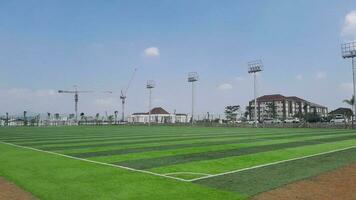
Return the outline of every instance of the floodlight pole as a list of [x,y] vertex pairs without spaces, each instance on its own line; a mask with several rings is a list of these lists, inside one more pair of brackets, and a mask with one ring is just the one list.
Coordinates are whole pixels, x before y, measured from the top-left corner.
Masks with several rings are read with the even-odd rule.
[[257,72],[253,73],[254,79],[254,103],[255,107],[254,112],[255,113],[254,116],[254,121],[256,129],[258,127],[257,122],[257,90],[256,77],[256,73]]
[[147,82],[146,88],[149,89],[149,110],[148,115],[149,113],[149,117],[148,121],[150,127],[151,124],[151,106],[152,94],[152,90],[155,86],[155,85],[154,81],[151,80]]
[[148,121],[150,126],[151,124],[151,104],[152,94],[152,90],[153,89],[149,88],[149,120]]
[[194,110],[195,94],[195,82],[199,80],[198,79],[199,77],[197,72],[190,72],[188,75],[188,82],[191,82],[192,84],[192,104],[191,119],[191,123],[194,124]]
[[356,90],[356,62],[354,56],[353,56],[351,60],[352,60],[352,64],[353,76],[353,96],[354,100],[353,105],[353,109],[352,124],[352,128],[354,128],[354,117],[356,113],[356,104],[355,100]]
[[79,97],[78,99],[78,93],[76,92],[74,96],[75,100],[75,118],[77,124],[78,122],[78,101]]
[[254,123],[256,128],[258,127],[257,122],[257,108],[258,110],[257,103],[257,86],[256,82],[257,76],[256,78],[256,73],[262,71],[263,65],[261,60],[258,60],[250,62],[249,61],[248,66],[249,66],[248,73],[253,74],[254,80]]
[[344,59],[349,58],[351,58],[352,63],[353,77],[353,96],[354,100],[353,105],[352,126],[353,129],[354,127],[354,119],[356,112],[356,104],[355,100],[356,90],[356,63],[355,59],[356,55],[356,41],[354,41],[352,42],[346,43],[341,45],[342,55],[342,56]]
[[195,84],[194,83],[196,82],[191,82],[192,84],[192,108],[191,106],[192,111],[191,109],[192,117],[191,115],[192,120],[191,121],[193,125],[194,122],[194,101],[195,103],[194,98],[194,94]]

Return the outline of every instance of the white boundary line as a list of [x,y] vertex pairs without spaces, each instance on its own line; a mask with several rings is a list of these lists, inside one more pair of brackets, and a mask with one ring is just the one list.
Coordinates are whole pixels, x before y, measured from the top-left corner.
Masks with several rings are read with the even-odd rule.
[[191,182],[204,179],[220,176],[230,174],[253,169],[260,168],[272,165],[274,165],[286,162],[292,161],[299,160],[303,159],[317,156],[327,154],[333,153],[350,149],[356,148],[356,146],[353,146],[344,148],[341,149],[333,150],[325,152],[300,157],[296,158],[279,161],[255,166],[247,168],[240,169],[222,173],[211,175],[193,179],[190,179],[187,181]]
[[30,147],[22,146],[14,144],[1,141],[0,142],[2,144],[3,144],[16,147],[35,151],[50,154],[55,155],[72,159],[82,161],[93,163],[101,165],[107,166],[124,169],[131,171],[143,173],[157,176],[167,178],[185,182],[189,182],[190,180],[183,179],[175,177],[165,175],[152,172],[148,171],[135,169],[128,167],[117,165],[106,163],[96,161],[80,158],[75,157],[58,153],[54,152],[47,151],[34,148]]

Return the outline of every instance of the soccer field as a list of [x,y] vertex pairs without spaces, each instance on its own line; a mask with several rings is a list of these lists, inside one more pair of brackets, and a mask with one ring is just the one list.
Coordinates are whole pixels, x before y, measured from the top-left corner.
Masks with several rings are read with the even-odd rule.
[[322,129],[261,129],[152,126],[93,127],[85,126],[81,127],[21,128],[0,128],[0,175],[17,184],[41,199],[201,199],[245,199],[257,194],[303,179],[311,177],[356,162],[356,132],[352,130]]

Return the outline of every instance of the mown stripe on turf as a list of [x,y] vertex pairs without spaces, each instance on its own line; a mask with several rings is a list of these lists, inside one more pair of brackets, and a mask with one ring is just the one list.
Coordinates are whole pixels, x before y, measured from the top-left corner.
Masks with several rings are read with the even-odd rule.
[[[111,133],[114,131],[110,131],[110,135],[105,132],[95,132],[95,134],[80,134],[76,133],[76,136],[68,133],[64,134],[58,134],[56,130],[52,136],[46,135],[36,135],[23,133],[28,137],[22,138],[13,139],[14,133],[11,133],[10,137],[1,138],[2,141],[10,142],[15,143],[29,142],[52,141],[57,141],[61,140],[64,141],[74,139],[80,139],[101,138],[105,138],[118,136],[123,137],[128,137],[126,138],[133,137],[131,138],[150,135],[154,137],[162,135],[161,131],[159,134],[150,132],[144,131],[144,134],[140,133],[131,133],[131,131],[127,132],[125,129],[125,132]],[[184,131],[179,134],[173,132],[173,135],[183,135],[187,136],[192,135],[206,135],[223,134],[232,133],[230,134],[255,135],[286,134],[295,133],[295,131],[285,130],[286,129],[278,130],[272,130],[274,131],[269,130],[269,132],[264,131],[260,131],[252,130],[254,131],[243,129],[238,129],[238,131],[231,132],[231,130],[227,131],[224,128],[225,131],[218,130],[212,133],[210,129],[208,133],[203,131],[198,133],[194,132],[186,132]],[[309,131],[302,129],[298,129],[298,132],[304,133]],[[165,135],[172,135],[172,133],[165,133]],[[322,130],[325,132],[330,132],[328,131]],[[137,132],[141,132],[138,129]],[[4,134],[1,132],[0,130],[0,134]],[[343,129],[339,131],[344,131]],[[317,131],[321,131],[320,129]]]
[[[310,137],[322,135],[333,135],[341,133],[338,133],[329,132],[327,133],[301,134],[290,135],[263,137],[247,139],[232,139],[220,141],[211,141],[194,143],[182,144],[174,144],[166,145],[152,146],[142,147],[130,148],[111,150],[103,151],[99,151],[80,153],[71,153],[67,155],[83,158],[87,158],[101,156],[105,156],[120,155],[132,153],[138,153],[152,151],[158,151],[178,149],[183,148],[196,147],[200,147],[218,145],[233,144],[248,143],[261,141],[272,140],[288,139],[305,137]],[[346,133],[348,132],[341,132]]]
[[[57,137],[58,135],[53,136],[55,137],[38,138],[40,139],[30,138],[25,138],[31,140],[29,141],[21,141],[9,139],[4,139],[4,141],[9,142],[15,142],[24,145],[35,143],[39,146],[43,141],[43,144],[61,144],[65,143],[69,140],[76,139],[90,140],[91,139],[99,139],[103,138],[104,139],[114,137],[118,137],[128,139],[152,138],[169,137],[181,137],[196,136],[213,135],[222,134],[220,135],[227,134],[245,135],[250,132],[223,131],[225,132],[218,132],[220,133],[212,132],[193,133],[187,132],[189,133],[185,132],[179,134],[165,133],[158,133],[152,134],[144,133],[135,133],[127,134],[126,132],[117,134],[109,133],[111,134],[103,133],[99,135],[94,135],[77,137],[71,136],[73,137],[67,137],[63,138],[61,137]],[[248,134],[248,135],[253,135],[254,134]],[[260,133],[255,133],[258,134],[262,134]],[[46,141],[50,141],[51,142],[46,142]]]
[[102,147],[117,146],[124,145],[137,144],[158,143],[162,142],[179,141],[187,141],[200,139],[204,139],[225,138],[238,138],[238,136],[232,135],[214,135],[210,136],[203,136],[195,137],[179,138],[159,139],[154,139],[134,141],[126,141],[120,142],[122,141],[116,141],[105,143],[97,143],[89,144],[61,146],[48,146],[38,147],[39,149],[53,151],[63,150],[74,149],[91,148]]
[[191,154],[187,154],[172,156],[168,156],[149,159],[145,159],[131,160],[122,162],[114,163],[118,165],[130,167],[137,169],[147,169],[159,167],[185,163],[197,161],[217,159],[221,158],[244,155],[262,152],[267,151],[271,151],[285,148],[289,148],[302,146],[316,144],[320,144],[325,143],[345,140],[352,139],[356,138],[356,133],[351,135],[341,136],[339,137],[325,138],[309,140],[293,142],[277,144],[265,145],[262,146],[232,149],[226,150],[214,151],[198,153]]
[[[186,135],[188,134],[162,135],[158,135],[160,134],[147,136],[106,136],[90,138],[87,137],[83,138],[83,137],[60,140],[50,141],[46,140],[38,141],[38,140],[27,142],[29,141],[23,142],[12,142],[23,146],[32,146],[51,145],[60,144],[58,145],[65,144],[72,144],[89,143],[102,142],[115,140],[126,141],[130,141],[146,139],[152,139],[173,138],[185,138],[199,136],[214,136],[221,135],[219,136],[228,135],[233,135],[237,137],[250,137],[254,136],[273,135],[278,135],[275,133],[261,134],[259,133],[246,135],[245,133],[236,132],[232,132],[228,133],[219,133],[221,134],[214,133],[192,134]],[[278,133],[281,134],[286,134],[284,133]]]
[[[93,160],[110,163],[115,163],[122,162],[130,160],[147,159],[154,158],[169,156],[178,155],[193,154],[198,153],[215,151],[226,150],[241,148],[253,147],[266,145],[286,143],[290,142],[303,141],[306,139],[304,138],[295,139],[291,140],[290,139],[276,140],[258,141],[260,142],[246,143],[236,144],[220,145],[201,147],[194,147],[179,149],[160,151],[151,151],[147,152],[119,155],[108,156],[96,157],[90,159]],[[308,139],[316,139],[330,137],[335,137],[333,136],[315,136]],[[212,160],[200,161],[201,162],[206,162],[219,160],[224,159],[233,158],[237,158],[235,157],[228,157],[226,158],[216,159]],[[180,164],[183,165],[187,165],[193,163],[198,163],[196,162],[191,162],[187,163]],[[167,168],[176,166],[178,165],[172,165],[163,167],[161,168]],[[159,168],[153,168],[149,170],[156,169],[161,169]],[[184,169],[179,171],[185,171]],[[237,156],[238,158],[242,156]],[[351,140],[346,140],[349,141]],[[201,171],[196,171],[199,172]]]
[[349,149],[341,151],[317,156],[286,162],[254,169],[214,177],[200,180],[193,182],[195,183],[219,189],[241,193],[250,196],[282,186],[292,182],[318,175],[324,172],[336,169],[349,164],[356,163],[356,149]]
[[[79,153],[94,152],[123,149],[131,148],[135,148],[153,146],[173,145],[178,144],[186,144],[199,143],[211,141],[219,141],[232,140],[237,138],[211,138],[207,139],[197,139],[182,141],[176,141],[160,142],[156,142],[140,144],[132,144],[122,145],[102,147],[92,147],[76,149],[71,149],[55,151],[57,152],[65,154]],[[255,137],[251,137],[252,140]],[[346,133],[347,132],[343,132],[342,134]],[[314,131],[318,131],[320,130],[316,130]],[[311,136],[314,134],[310,134]],[[262,134],[261,136],[258,137],[262,137]],[[319,132],[314,132],[317,133]]]
[[[277,133],[260,134],[262,133],[254,134],[250,134],[248,135],[244,133],[236,132],[225,132],[223,133],[214,133],[192,134],[181,134],[161,135],[137,136],[132,135],[130,136],[104,136],[100,138],[94,137],[96,138],[75,138],[74,142],[73,140],[68,141],[67,139],[61,140],[49,141],[47,142],[46,140],[42,141],[20,142],[16,142],[14,143],[29,146],[36,146],[47,145],[54,146],[64,144],[67,146],[74,146],[72,145],[66,145],[69,144],[79,144],[101,142],[109,141],[115,139],[119,139],[122,141],[126,140],[130,140],[135,141],[133,140],[156,139],[169,138],[200,137],[212,137],[229,135],[233,136],[246,137],[250,137],[256,135],[256,136],[263,135],[273,135]],[[279,133],[282,134],[284,133]]]
[[227,134],[229,135],[219,134],[214,134],[216,135],[201,136],[182,138],[178,139],[174,138],[168,139],[155,139],[149,140],[131,141],[122,142],[120,141],[109,141],[106,143],[92,143],[88,144],[72,145],[63,144],[63,145],[35,146],[37,148],[44,150],[55,151],[64,150],[77,149],[90,148],[103,147],[118,146],[122,145],[139,144],[156,143],[174,141],[187,141],[195,139],[219,138],[238,138],[238,136]]
[[333,142],[325,143],[314,145],[300,146],[302,147],[287,148],[271,151],[261,152],[254,154],[249,154],[240,156],[236,156],[211,160],[206,160],[186,163],[155,168],[150,169],[150,171],[162,174],[184,171],[197,172],[211,174],[215,174],[219,175],[230,171],[243,170],[244,168],[248,168],[256,166],[268,164],[269,163],[282,162],[285,160],[293,159],[322,153],[348,148],[356,148],[356,139],[352,139],[348,140]]

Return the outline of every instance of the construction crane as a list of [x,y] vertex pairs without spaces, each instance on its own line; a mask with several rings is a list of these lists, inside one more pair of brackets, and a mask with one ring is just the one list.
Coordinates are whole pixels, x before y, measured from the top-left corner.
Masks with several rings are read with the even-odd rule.
[[78,91],[77,87],[78,86],[74,85],[74,90],[70,91],[66,90],[58,90],[58,93],[65,93],[74,94],[75,108],[75,119],[77,123],[78,121],[78,107],[79,95],[77,94],[82,93],[93,93],[93,91]]
[[121,121],[124,122],[125,120],[124,121],[125,117],[125,101],[127,96],[126,95],[131,84],[133,80],[137,70],[137,68],[135,68],[130,79],[126,88],[121,90],[121,94],[120,97],[122,104],[122,117]]

